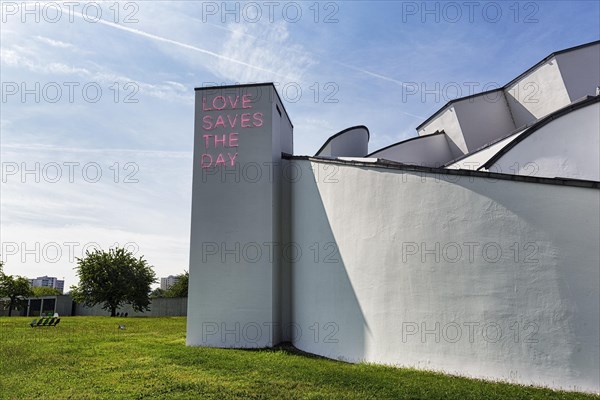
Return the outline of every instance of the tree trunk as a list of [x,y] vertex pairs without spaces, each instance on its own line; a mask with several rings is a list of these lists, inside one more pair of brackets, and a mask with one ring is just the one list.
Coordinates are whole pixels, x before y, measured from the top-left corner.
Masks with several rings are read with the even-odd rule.
[[8,317],[11,317],[12,316],[13,300],[11,299],[9,303],[8,313]]
[[115,317],[116,315],[116,307],[111,307],[111,317]]

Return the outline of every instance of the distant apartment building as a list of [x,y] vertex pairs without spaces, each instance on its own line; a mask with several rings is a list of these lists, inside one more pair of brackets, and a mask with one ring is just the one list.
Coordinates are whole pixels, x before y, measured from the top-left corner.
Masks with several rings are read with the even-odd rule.
[[62,295],[64,288],[64,280],[60,280],[55,277],[43,276],[42,277],[38,277],[34,279],[30,279],[29,281],[32,287],[48,287],[53,288],[59,290]]
[[173,286],[179,279],[179,276],[170,275],[167,277],[161,278],[161,283],[160,288],[163,290],[167,290]]

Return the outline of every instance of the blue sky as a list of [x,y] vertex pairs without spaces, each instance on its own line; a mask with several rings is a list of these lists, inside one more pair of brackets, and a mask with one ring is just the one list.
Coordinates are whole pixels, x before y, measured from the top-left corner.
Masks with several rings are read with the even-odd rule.
[[416,126],[452,98],[499,87],[552,52],[600,39],[600,10],[598,1],[484,2],[233,2],[224,7],[222,2],[176,2],[156,1],[47,3],[2,1],[1,48],[1,128],[0,250],[8,273],[29,276],[47,275],[65,277],[67,286],[76,284],[75,257],[81,257],[86,248],[124,246],[149,260],[159,276],[179,273],[188,268],[191,195],[194,87],[210,84],[275,82],[295,127],[295,154],[313,154],[329,136],[352,125],[365,124],[371,131],[370,151],[416,135]]

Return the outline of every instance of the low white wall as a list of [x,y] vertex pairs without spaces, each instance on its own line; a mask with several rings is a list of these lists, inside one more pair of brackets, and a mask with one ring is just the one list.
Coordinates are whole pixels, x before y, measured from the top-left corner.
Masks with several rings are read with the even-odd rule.
[[[468,376],[586,391],[599,391],[600,327],[599,280],[599,190],[463,176],[420,174],[380,168],[293,160],[304,171],[316,170],[317,175],[306,175],[292,185],[291,240],[302,252],[291,267],[291,310],[293,325],[288,334],[296,347],[308,352],[350,361],[368,361],[443,371]],[[327,180],[320,178],[326,166],[329,173]],[[332,180],[331,167],[337,168]]]
[[[182,316],[187,316],[187,297],[183,298],[157,298],[151,299],[150,310],[143,312],[138,312],[134,311],[131,305],[124,305],[116,311],[121,314],[127,313],[129,317],[159,317]],[[92,307],[88,307],[75,303],[74,316],[110,316],[110,311],[103,309],[101,304]]]

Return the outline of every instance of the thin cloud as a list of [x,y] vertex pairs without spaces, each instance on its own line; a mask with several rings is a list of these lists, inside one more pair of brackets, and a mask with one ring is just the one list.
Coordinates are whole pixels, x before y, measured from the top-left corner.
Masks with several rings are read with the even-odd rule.
[[42,36],[36,36],[37,40],[54,47],[63,48],[72,48],[75,47],[71,44],[49,38]]
[[186,86],[176,82],[170,81],[166,81],[162,83],[150,83],[137,80],[109,71],[104,71],[102,66],[91,63],[87,63],[98,68],[97,72],[88,69],[65,64],[64,63],[43,61],[39,55],[25,50],[21,47],[16,45],[9,48],[0,49],[1,58],[0,63],[7,66],[24,68],[32,72],[43,74],[51,74],[76,75],[97,82],[103,82],[109,84],[116,82],[135,82],[137,89],[143,94],[170,101],[179,101],[187,104],[193,99],[193,95],[189,91]]
[[[97,22],[111,27],[131,33],[157,41],[170,44],[176,45],[176,46],[191,50],[223,60],[240,65],[286,78],[287,77],[276,72],[239,60],[219,54],[214,52],[181,42],[156,35],[137,29],[128,27],[115,23],[100,19]],[[68,10],[62,9],[69,14],[82,18],[84,16],[71,12]]]
[[376,78],[384,80],[395,83],[405,88],[409,85],[408,84],[404,82],[376,73],[360,68],[347,64],[339,62],[335,62],[338,64],[351,69],[358,71]]
[[[280,71],[284,71],[288,82],[301,82],[305,71],[316,63],[313,57],[300,46],[290,42],[287,26],[281,22],[271,24],[256,24],[237,26],[236,29],[230,30],[231,34],[223,41],[223,52],[230,58],[247,60],[256,65],[265,65]],[[219,61],[213,71],[214,75],[227,79],[232,79],[242,82],[255,82],[272,80],[272,75],[260,73],[254,70],[250,70],[227,62]],[[248,30],[259,35],[257,36],[247,34]]]
[[88,148],[70,147],[56,146],[44,144],[37,144],[3,143],[2,146],[3,150],[9,149],[18,150],[40,151],[43,152],[53,151],[61,153],[69,152],[82,153],[109,153],[113,154],[118,153],[128,153],[143,156],[165,157],[180,158],[192,158],[192,151],[175,151],[153,150],[122,148]]

